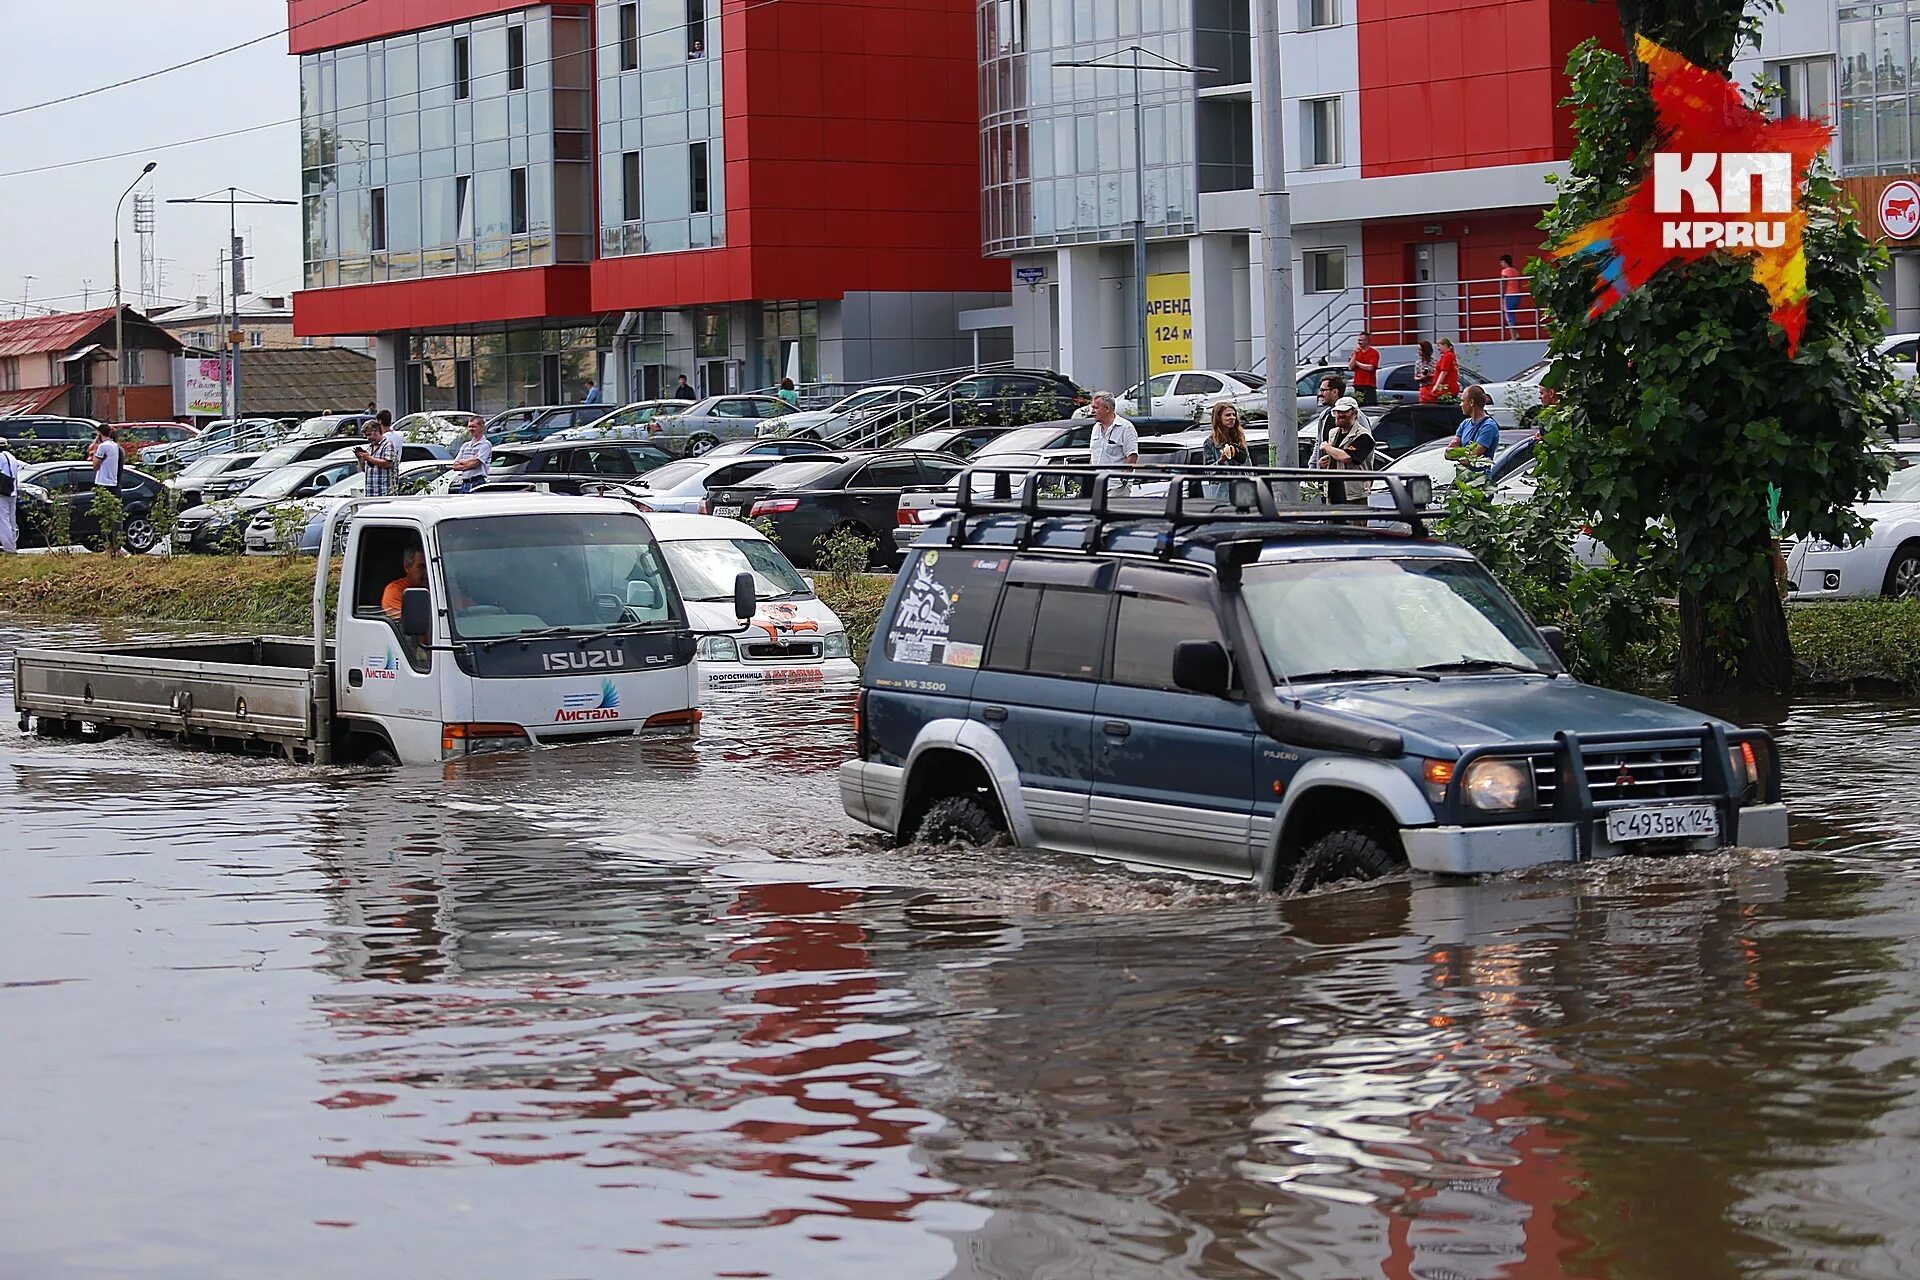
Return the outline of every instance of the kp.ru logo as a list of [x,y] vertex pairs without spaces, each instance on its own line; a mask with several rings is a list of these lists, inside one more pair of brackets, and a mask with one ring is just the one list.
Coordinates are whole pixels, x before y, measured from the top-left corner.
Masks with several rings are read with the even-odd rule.
[[[1654,154],[1654,211],[1658,214],[1692,213],[1696,221],[1668,219],[1662,222],[1662,248],[1681,249],[1713,247],[1779,249],[1785,244],[1786,225],[1782,219],[1793,211],[1793,156],[1783,152],[1658,152]],[[1751,213],[1755,180],[1760,194],[1760,213],[1777,216],[1760,219],[1729,218],[1724,215]],[[1719,171],[1717,186],[1713,178],[1716,163]]]
[[365,670],[366,676],[371,679],[397,680],[398,657],[389,649],[383,654],[369,654],[366,659]]
[[561,708],[556,712],[555,723],[619,719],[619,696],[611,680],[603,681],[600,692],[572,693],[563,695]]

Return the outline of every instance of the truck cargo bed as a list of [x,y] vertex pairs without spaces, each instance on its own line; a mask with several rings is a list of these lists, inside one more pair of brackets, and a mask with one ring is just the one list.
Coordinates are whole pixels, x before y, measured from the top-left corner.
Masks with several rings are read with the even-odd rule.
[[278,748],[292,758],[311,758],[318,732],[312,641],[288,637],[254,637],[63,649],[22,649],[15,654],[15,707],[24,716],[38,717],[44,728],[73,727],[81,723],[227,742],[233,745]]

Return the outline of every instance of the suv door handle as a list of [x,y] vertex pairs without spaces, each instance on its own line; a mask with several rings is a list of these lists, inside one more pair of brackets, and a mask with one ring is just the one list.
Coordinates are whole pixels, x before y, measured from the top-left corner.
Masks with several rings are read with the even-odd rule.
[[994,705],[990,705],[983,708],[982,715],[985,720],[996,723],[1003,722],[1007,719],[1007,711],[1005,707]]
[[1129,722],[1114,720],[1104,722],[1104,732],[1110,736],[1118,738],[1125,738],[1130,734],[1131,726]]

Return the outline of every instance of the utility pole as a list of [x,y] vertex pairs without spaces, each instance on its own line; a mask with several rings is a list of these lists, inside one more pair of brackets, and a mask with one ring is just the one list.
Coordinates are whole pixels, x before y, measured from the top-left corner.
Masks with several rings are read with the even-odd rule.
[[[1143,70],[1196,75],[1213,69],[1182,64],[1135,44],[1100,58],[1084,60],[1060,60],[1053,66],[1132,71],[1135,201],[1133,233],[1137,355],[1141,379],[1134,412],[1150,417],[1152,409],[1149,321],[1147,311],[1143,109],[1139,76]],[[1109,61],[1122,55],[1131,55],[1126,62]],[[1259,8],[1263,0],[1254,0],[1254,8]],[[1153,62],[1142,64],[1143,55]]]
[[229,186],[223,195],[217,191],[199,197],[169,199],[169,203],[192,204],[225,204],[229,211],[229,245],[234,248],[227,255],[227,271],[223,302],[224,319],[228,326],[222,342],[223,416],[237,421],[240,416],[239,391],[239,365],[238,298],[242,259],[237,250],[237,207],[241,205],[256,206],[296,206],[299,201],[270,198]]
[[1267,377],[1265,392],[1269,430],[1275,442],[1294,437],[1297,418],[1297,367],[1290,203],[1286,175],[1283,118],[1284,107],[1278,6],[1256,0],[1252,5],[1257,83],[1255,94],[1262,143],[1261,229],[1265,323],[1264,346]]
[[124,306],[122,290],[120,235],[121,212],[127,197],[157,166],[157,162],[149,161],[116,203],[113,245],[115,328],[114,377],[116,420],[124,422],[126,418],[125,394],[126,374],[126,354],[124,342]]

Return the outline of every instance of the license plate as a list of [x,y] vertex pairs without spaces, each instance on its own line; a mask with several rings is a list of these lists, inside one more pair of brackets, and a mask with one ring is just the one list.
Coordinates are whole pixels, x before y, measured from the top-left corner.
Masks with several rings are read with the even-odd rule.
[[737,518],[741,515],[742,508],[737,505],[722,505],[712,508],[712,514],[718,517]]
[[191,541],[191,536],[189,532],[182,530],[176,530],[173,535],[173,539],[176,544],[182,545],[186,545]]
[[1605,825],[1606,839],[1613,844],[1637,841],[1718,837],[1720,832],[1718,812],[1714,805],[1700,804],[1611,810],[1606,815]]

